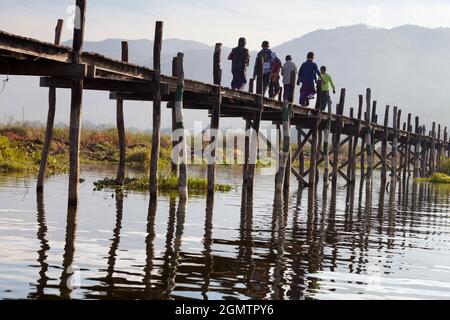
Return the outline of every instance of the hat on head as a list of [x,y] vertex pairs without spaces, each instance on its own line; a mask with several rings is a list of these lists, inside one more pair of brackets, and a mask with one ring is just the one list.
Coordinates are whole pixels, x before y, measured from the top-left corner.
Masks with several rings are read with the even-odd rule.
[[291,55],[287,55],[285,59],[287,61],[292,61],[292,59]]

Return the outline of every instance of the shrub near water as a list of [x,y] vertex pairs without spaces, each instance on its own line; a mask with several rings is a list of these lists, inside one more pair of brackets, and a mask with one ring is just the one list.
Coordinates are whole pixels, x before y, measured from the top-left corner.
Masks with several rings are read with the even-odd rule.
[[[136,178],[126,178],[124,182],[124,186],[117,185],[115,178],[106,178],[94,183],[95,191],[99,191],[107,189],[111,190],[122,189],[132,191],[146,192],[149,188],[149,177],[138,177]],[[178,192],[178,177],[171,175],[159,176],[159,190],[162,192]],[[191,194],[203,194],[207,192],[207,180],[202,178],[189,177],[188,182],[188,189]],[[231,185],[223,184],[215,184],[215,190],[219,192],[229,192],[233,189]]]

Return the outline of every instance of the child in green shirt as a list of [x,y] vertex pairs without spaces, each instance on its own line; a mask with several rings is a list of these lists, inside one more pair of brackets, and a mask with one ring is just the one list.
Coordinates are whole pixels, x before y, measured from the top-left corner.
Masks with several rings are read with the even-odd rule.
[[330,75],[326,73],[327,70],[325,66],[322,66],[320,70],[321,72],[322,82],[321,103],[321,107],[322,111],[325,111],[328,103],[330,100],[330,86],[333,90],[333,94],[336,94],[336,89],[332,79]]

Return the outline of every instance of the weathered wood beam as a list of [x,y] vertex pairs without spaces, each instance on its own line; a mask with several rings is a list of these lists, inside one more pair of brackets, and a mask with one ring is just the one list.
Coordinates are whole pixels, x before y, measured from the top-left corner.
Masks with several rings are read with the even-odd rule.
[[53,62],[32,62],[26,61],[22,62],[14,61],[0,61],[0,74],[12,75],[21,76],[46,76],[69,77],[86,77],[87,73],[87,65],[83,64],[51,63]]

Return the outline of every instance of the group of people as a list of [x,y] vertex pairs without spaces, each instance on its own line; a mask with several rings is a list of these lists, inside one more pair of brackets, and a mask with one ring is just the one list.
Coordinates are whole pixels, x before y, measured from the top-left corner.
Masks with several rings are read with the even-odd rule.
[[[262,50],[258,53],[253,74],[253,79],[256,79],[260,67],[261,69],[260,61],[263,61],[263,95],[269,90],[269,98],[275,98],[280,92],[280,80],[282,76],[283,88],[283,101],[293,101],[293,88],[297,77],[297,85],[301,85],[300,94],[300,105],[305,106],[309,106],[309,101],[315,97],[316,93],[321,96],[321,107],[324,111],[330,99],[330,91],[336,94],[336,89],[331,76],[327,73],[327,69],[324,65],[319,69],[317,65],[314,61],[315,57],[313,52],[307,53],[307,59],[301,66],[297,73],[297,66],[292,60],[292,56],[287,54],[284,65],[273,50],[271,50],[268,40],[262,43]],[[249,51],[246,47],[246,38],[240,38],[237,47],[232,50],[228,58],[232,63],[232,71],[233,79],[231,85],[233,89],[241,91],[244,89],[247,82],[247,69],[250,63],[250,56]],[[318,77],[322,81],[321,92],[316,92],[316,84]],[[294,79],[291,78],[294,73],[295,75]]]

